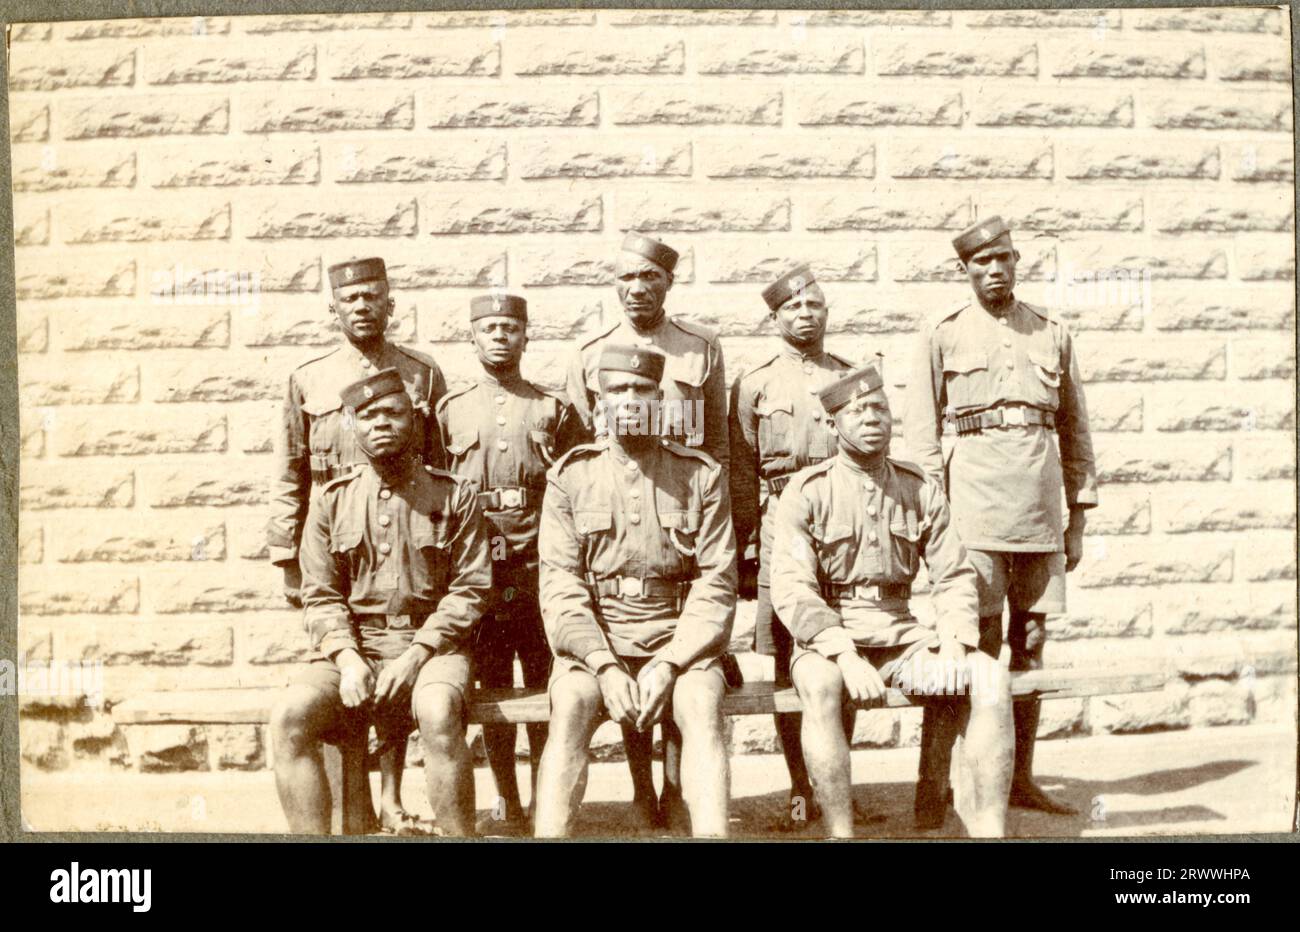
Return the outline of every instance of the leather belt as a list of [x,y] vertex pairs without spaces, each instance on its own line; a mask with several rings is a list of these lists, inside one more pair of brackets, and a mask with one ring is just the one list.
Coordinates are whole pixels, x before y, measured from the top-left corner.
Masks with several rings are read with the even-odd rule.
[[824,583],[821,588],[823,596],[836,599],[853,598],[879,602],[890,602],[907,601],[911,595],[911,583],[853,584]]
[[478,493],[478,499],[482,508],[496,510],[528,508],[534,496],[530,495],[530,489],[526,487],[498,487]]
[[591,584],[596,596],[615,596],[639,598],[665,598],[682,599],[689,591],[691,582],[662,578],[610,577],[605,579],[593,580]]
[[426,612],[418,612],[406,614],[354,614],[353,617],[361,627],[398,630],[407,629],[417,629],[423,626],[430,613]]
[[360,464],[352,463],[344,465],[330,462],[330,458],[313,454],[309,457],[311,477],[313,484],[320,485],[327,483],[333,479],[350,472]]
[[1011,426],[1042,426],[1050,430],[1055,430],[1055,418],[1053,413],[1025,405],[1005,405],[999,407],[963,415],[955,415],[949,419],[954,425],[958,436],[980,433],[987,429]]
[[778,497],[788,484],[794,473],[788,473],[775,477],[770,477],[763,480],[769,496]]

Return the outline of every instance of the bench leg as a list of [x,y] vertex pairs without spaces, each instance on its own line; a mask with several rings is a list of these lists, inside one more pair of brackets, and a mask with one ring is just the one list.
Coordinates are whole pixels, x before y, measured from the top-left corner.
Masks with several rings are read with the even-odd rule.
[[324,749],[324,763],[331,794],[331,830],[332,834],[351,835],[369,834],[375,830],[377,822],[371,794],[367,762],[368,740],[368,728],[348,735],[337,745],[327,744]]

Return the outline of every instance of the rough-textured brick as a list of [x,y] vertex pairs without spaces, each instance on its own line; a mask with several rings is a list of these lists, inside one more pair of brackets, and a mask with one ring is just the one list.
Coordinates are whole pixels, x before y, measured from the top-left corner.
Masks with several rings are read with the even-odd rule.
[[[951,249],[948,236],[936,236],[933,240],[921,243],[902,241],[889,243],[886,250],[888,257],[886,267],[893,280],[901,282],[944,282],[965,283],[967,279]],[[1022,256],[1017,267],[1017,277],[1020,282],[1050,281],[1056,276],[1056,250],[1052,242],[1040,240],[1019,240],[1016,245]]]
[[1128,26],[1137,30],[1158,31],[1184,30],[1198,32],[1277,33],[1281,31],[1281,12],[1277,9],[1222,8],[1160,9],[1129,12],[1126,16]]
[[266,294],[312,292],[321,290],[321,261],[315,254],[307,255],[300,250],[271,247],[255,251],[239,250],[212,250],[190,259],[208,260],[204,265],[190,265],[177,260],[174,253],[161,253],[162,264],[144,269],[150,303],[159,306],[188,308],[200,306],[240,306],[247,313],[258,305]]
[[1124,91],[1061,89],[1003,89],[989,87],[980,89],[973,102],[973,122],[979,126],[1002,127],[1026,126],[1058,128],[1065,127],[1094,127],[1105,128],[1132,127],[1134,123],[1134,107],[1132,94]]
[[1292,290],[1268,287],[1245,289],[1238,287],[1229,289],[1212,289],[1198,288],[1184,292],[1162,291],[1161,300],[1153,309],[1153,317],[1156,328],[1162,330],[1289,330],[1295,326],[1295,296]]
[[1217,481],[1232,479],[1232,449],[1229,444],[1216,440],[1163,439],[1157,446],[1144,438],[1102,438],[1095,438],[1098,478],[1105,483],[1159,482],[1168,481]]
[[1248,480],[1294,480],[1296,473],[1296,448],[1293,437],[1272,435],[1239,438],[1235,442],[1241,478]]
[[501,89],[459,87],[417,92],[417,105],[423,124],[435,129],[478,128],[593,127],[598,123],[600,111],[599,95],[583,87],[523,87],[507,92]]
[[156,204],[145,210],[137,200],[102,204],[89,209],[84,205],[68,204],[60,208],[59,223],[64,242],[76,245],[115,242],[226,240],[231,236],[231,208],[229,203],[195,202]]
[[222,369],[210,370],[198,369],[191,363],[152,366],[147,395],[148,400],[161,403],[228,402],[280,399],[284,392],[284,374],[271,371],[263,357],[257,357],[255,362],[251,359]]
[[1142,395],[1123,385],[1092,384],[1086,387],[1085,395],[1087,404],[1090,430],[1094,432],[1141,432],[1144,422],[1144,401]]
[[1221,81],[1248,82],[1260,81],[1289,83],[1291,79],[1290,57],[1280,49],[1262,54],[1260,49],[1247,46],[1218,46],[1213,49],[1211,56],[1215,73]]
[[430,147],[426,141],[406,140],[385,142],[381,144],[345,144],[334,149],[329,156],[331,177],[339,183],[433,182],[475,180],[503,180],[506,172],[506,146],[501,141],[466,139],[454,146]]
[[39,42],[48,42],[53,36],[53,23],[12,23],[9,35],[12,42],[18,43]]
[[700,74],[711,75],[759,74],[766,75],[801,74],[863,74],[864,56],[862,41],[857,38],[809,34],[794,38],[756,38],[754,33],[741,32],[730,38],[694,48],[698,57],[696,67]]
[[1088,340],[1086,346],[1080,348],[1081,367],[1085,381],[1158,381],[1172,379],[1224,379],[1226,372],[1226,350],[1223,341],[1174,342],[1169,340],[1153,346],[1149,341],[1139,342],[1107,338]]
[[414,198],[395,196],[354,196],[345,198],[334,197],[324,204],[305,203],[303,198],[280,197],[255,205],[246,223],[245,234],[249,239],[306,239],[348,237],[402,237],[416,235],[416,204]]
[[181,310],[156,308],[127,311],[101,311],[91,314],[73,312],[65,317],[55,318],[56,342],[66,350],[124,350],[178,348],[207,348],[224,347],[229,344],[229,311],[225,309],[192,307]]
[[1092,697],[1089,709],[1089,719],[1094,733],[1127,734],[1139,734],[1187,728],[1190,722],[1185,686],[1174,684],[1159,692],[1147,692],[1128,695]]
[[786,20],[790,25],[816,27],[831,26],[939,27],[950,27],[952,22],[952,12],[939,10],[856,10],[827,10],[791,11],[785,14]]
[[303,142],[278,142],[274,143],[241,141],[238,145],[205,146],[200,149],[190,146],[151,150],[145,164],[145,182],[156,188],[225,187],[318,184],[321,178],[320,151],[316,145]]
[[28,719],[23,721],[19,733],[19,753],[22,760],[42,770],[50,771],[66,769],[70,763],[65,741],[65,728],[57,722]]
[[1116,276],[1121,273],[1140,280],[1191,279],[1222,279],[1228,276],[1227,256],[1219,244],[1211,239],[1187,242],[1159,241],[1129,243],[1115,239],[1093,244],[1077,243],[1069,246],[1068,263],[1077,269],[1090,270],[1092,274]]
[[957,230],[968,226],[972,218],[969,198],[963,195],[946,192],[919,198],[913,195],[901,193],[895,187],[885,191],[878,189],[839,192],[809,198],[798,207],[798,214],[803,220],[803,226],[810,231],[866,231]]
[[950,38],[938,39],[927,37],[917,38],[909,37],[883,37],[871,43],[877,75],[916,77],[940,76],[945,77],[984,77],[1033,76],[1038,74],[1038,50],[1032,42],[1011,41],[992,43],[983,40],[956,42]]
[[422,200],[420,206],[421,225],[425,231],[436,235],[453,234],[599,232],[603,228],[603,200],[599,193],[565,192],[530,192],[526,199],[515,195],[491,194],[461,196],[433,194]]
[[170,580],[166,587],[155,587],[150,594],[151,605],[160,614],[192,614],[280,611],[285,607],[281,586],[268,577],[251,578],[241,581],[224,582],[217,579],[198,579],[191,575]]
[[[268,454],[274,451],[276,437],[282,429],[282,403],[264,402],[256,405],[243,405],[230,411],[230,424],[231,448],[245,454]],[[404,333],[400,338],[400,342],[411,342]]]
[[1278,237],[1265,239],[1238,239],[1235,244],[1236,269],[1238,277],[1247,281],[1290,281],[1295,279],[1295,257],[1293,237]]
[[869,86],[836,86],[819,89],[798,89],[794,111],[798,124],[816,126],[960,126],[962,121],[962,98],[959,91],[940,93],[933,89],[913,89],[894,87],[883,90]]
[[132,188],[135,184],[137,175],[136,158],[134,152],[118,153],[106,158],[102,152],[82,152],[72,147],[22,147],[14,150],[12,167],[13,189],[17,192],[39,192],[62,191],[87,188]]
[[1248,130],[1286,132],[1291,128],[1291,98],[1274,93],[1241,91],[1233,93],[1203,94],[1194,95],[1166,93],[1152,93],[1147,96],[1144,111],[1151,126],[1162,129]]
[[1225,146],[1224,160],[1233,180],[1252,183],[1291,183],[1294,177],[1294,156],[1292,147],[1286,143],[1274,142],[1247,142]]
[[430,250],[424,247],[385,250],[388,256],[387,265],[390,287],[396,290],[448,287],[466,287],[485,288],[503,286],[506,282],[506,254],[499,244],[489,242],[464,245],[453,254]]
[[[582,247],[571,245],[561,248],[536,248],[516,250],[511,256],[515,280],[527,286],[613,285],[619,252],[609,244],[601,243]],[[692,250],[679,250],[680,258],[674,273],[674,285],[686,285],[694,280],[694,256]]]
[[336,14],[316,15],[311,14],[278,16],[240,17],[239,24],[243,32],[254,35],[263,35],[290,32],[322,32],[368,30],[381,30],[385,32],[410,29],[413,21],[411,13],[367,13],[342,16]]
[[1194,727],[1247,724],[1253,719],[1254,704],[1248,687],[1240,683],[1231,683],[1220,680],[1208,680],[1193,685],[1188,695],[1188,708],[1190,724]]
[[620,196],[617,206],[618,229],[652,233],[717,231],[722,232],[771,232],[790,230],[790,201],[779,192],[764,188],[760,190],[739,189],[726,192],[716,188],[703,188],[690,191],[672,188],[641,196],[630,194]]
[[[244,345],[252,347],[288,346],[333,346],[341,338],[341,329],[336,317],[328,313],[325,308],[294,304],[282,307],[262,307],[251,320],[243,322],[241,339]],[[409,340],[415,333],[415,310],[402,300],[395,310],[387,332],[388,339],[399,341]],[[493,284],[490,280],[484,287]]]
[[1171,534],[1213,532],[1251,531],[1263,529],[1283,530],[1295,528],[1296,515],[1286,487],[1274,488],[1264,485],[1249,490],[1236,490],[1231,496],[1213,497],[1180,492],[1163,498],[1158,504],[1158,512],[1161,516],[1161,529]]
[[19,448],[21,458],[39,458],[44,456],[46,433],[43,420],[34,422],[29,418],[20,423],[20,439]]
[[37,564],[43,561],[45,548],[44,543],[44,530],[39,526],[25,525],[19,529],[17,540],[17,548],[18,564]]
[[438,29],[491,27],[495,30],[511,27],[544,26],[587,26],[595,24],[595,13],[590,11],[557,9],[535,10],[491,10],[477,11],[463,10],[439,12],[422,12],[414,16],[413,28]]
[[1050,73],[1057,77],[1139,79],[1143,78],[1182,79],[1203,79],[1206,73],[1205,50],[1199,42],[1154,45],[1144,40],[1108,41],[1102,42],[1072,43],[1049,43],[1044,50],[1044,56],[1050,64]]
[[169,773],[203,771],[208,769],[208,748],[203,727],[188,725],[131,725],[122,728],[130,757],[139,771],[146,773]]
[[110,577],[83,573],[69,574],[64,568],[52,575],[34,579],[31,573],[24,574],[19,583],[18,605],[20,613],[27,615],[134,614],[139,610],[139,582],[134,576],[123,578],[119,572]]
[[683,74],[685,58],[685,44],[668,36],[632,34],[606,36],[598,44],[572,33],[540,36],[529,41],[512,43],[510,55],[517,75],[535,76],[562,75]]
[[638,10],[622,12],[610,12],[605,21],[611,25],[624,27],[637,26],[766,26],[776,23],[775,11],[751,10]]
[[1151,499],[1148,490],[1106,489],[1099,507],[1088,510],[1086,518],[1086,534],[1091,535],[1144,535],[1151,532]]
[[14,244],[19,247],[48,245],[50,238],[50,212],[48,208],[38,208],[34,210],[30,205],[23,204],[16,209],[14,217]]
[[34,142],[47,142],[50,137],[50,109],[48,105],[31,101],[14,101],[10,106],[9,116],[10,138],[13,143]]
[[189,517],[165,522],[151,516],[147,519],[115,520],[86,526],[84,522],[64,526],[58,536],[53,558],[63,563],[136,562],[224,560],[226,551],[224,524],[210,522],[210,518]]
[[189,37],[197,40],[205,37],[226,35],[230,32],[231,20],[223,18],[201,17],[175,17],[169,18],[122,19],[113,20],[68,22],[58,24],[59,38],[75,42],[108,39],[180,38]]
[[20,396],[24,405],[30,406],[129,403],[138,401],[140,396],[140,378],[139,367],[135,365],[102,365],[91,368],[45,376],[38,370],[25,374],[20,380]]
[[1087,331],[1142,331],[1146,313],[1142,303],[1142,283],[1125,283],[1125,287],[1117,287],[1105,282],[1099,283],[1092,279],[1076,279],[1072,277],[1073,268],[1065,266],[1056,281],[1046,289],[1040,300],[1068,326],[1072,332]]
[[978,216],[1002,215],[1015,231],[1030,231],[1038,233],[1064,233],[1080,231],[1141,231],[1144,219],[1143,200],[1140,194],[1099,196],[1086,192],[1044,198],[1041,192],[1025,193],[983,188],[973,198]]
[[796,261],[808,261],[820,282],[868,282],[876,280],[877,270],[876,250],[873,244],[857,241],[828,243],[816,240],[785,242],[776,249],[772,243],[743,241],[721,244],[708,252],[708,281],[715,283],[769,283]]
[[316,49],[314,45],[287,45],[276,42],[266,43],[251,43],[244,41],[219,45],[201,41],[176,43],[151,48],[144,70],[146,84],[159,86],[218,83],[222,84],[249,81],[310,81],[316,77]]
[[[1087,588],[1110,586],[1148,586],[1184,583],[1229,582],[1233,577],[1233,547],[1210,543],[1169,540],[1156,549],[1147,542],[1117,538],[1104,540],[1105,547],[1092,548],[1073,575],[1078,585]],[[1104,543],[1100,539],[1093,544]]]
[[1198,590],[1195,594],[1174,594],[1162,599],[1158,616],[1162,633],[1172,635],[1194,635],[1275,629],[1295,626],[1296,608],[1293,589],[1241,585],[1210,592]]
[[258,725],[224,725],[208,724],[205,729],[210,757],[210,770],[223,770],[255,771],[264,769],[266,765],[266,750],[263,738],[263,727]]
[[554,136],[547,138],[533,138],[517,141],[511,148],[511,172],[525,179],[549,179],[554,178],[587,179],[633,177],[685,177],[691,174],[692,148],[689,142],[649,136],[638,139],[621,136],[613,140],[602,138],[576,140],[566,137]]
[[410,130],[414,125],[414,97],[409,93],[367,89],[363,91],[330,89],[326,91],[265,92],[241,95],[241,128],[248,133],[357,131],[368,130]]
[[1296,352],[1294,343],[1277,339],[1239,339],[1233,341],[1230,350],[1232,375],[1242,379],[1293,379],[1296,367]]
[[647,85],[632,87],[612,87],[604,92],[606,112],[615,125],[768,125],[779,126],[782,119],[783,96],[780,86],[760,85],[723,86],[690,84],[678,86]]
[[500,75],[501,67],[500,45],[491,41],[464,41],[453,43],[434,43],[422,38],[418,40],[386,41],[380,49],[370,40],[353,40],[329,47],[326,57],[329,76],[335,80],[376,79],[424,79],[438,77],[494,77]]
[[1228,394],[1223,391],[1223,386],[1214,384],[1169,386],[1174,391],[1158,393],[1161,397],[1148,400],[1152,425],[1159,431],[1228,431],[1289,430],[1294,427],[1294,386],[1280,380],[1273,383],[1262,383],[1251,387],[1249,393]]
[[17,352],[22,353],[44,353],[48,348],[48,316],[42,313],[26,310],[17,319]]
[[226,96],[160,96],[108,97],[63,102],[58,109],[58,125],[65,140],[116,138],[136,138],[160,136],[226,134],[229,128],[230,102]]
[[953,141],[940,139],[890,140],[887,161],[892,177],[899,178],[973,179],[1005,178],[1024,179],[1051,179],[1053,171],[1053,153],[1051,144],[1037,139],[1016,140],[1014,145],[1002,140],[962,139]]
[[845,140],[811,137],[804,140],[804,145],[792,151],[788,140],[777,135],[769,139],[750,137],[726,141],[710,140],[697,143],[697,155],[703,175],[716,178],[765,179],[834,178],[872,178],[875,173],[875,147],[869,142],[849,143]]
[[[240,627],[238,648],[241,658],[246,662],[257,665],[286,664],[302,661],[310,657],[310,646],[308,636],[292,617],[250,620],[249,625]],[[286,603],[285,610],[290,611]]]
[[19,506],[24,511],[38,511],[67,508],[130,508],[135,502],[133,471],[118,466],[88,470],[79,465],[74,467],[62,464],[44,464],[38,469],[26,469],[21,472]]
[[1083,143],[1068,141],[1059,146],[1062,177],[1074,180],[1126,180],[1217,179],[1220,173],[1219,147],[1213,143],[1193,142],[1172,146],[1152,138],[1132,140],[1107,140]]
[[1048,618],[1048,636],[1053,641],[1066,641],[1099,638],[1150,638],[1153,629],[1151,601],[1133,597],[1131,591],[1099,598],[1097,590],[1085,590],[1070,594],[1071,605],[1067,614]]
[[983,12],[973,12],[963,17],[968,28],[1028,28],[1032,29],[1053,28],[1086,28],[1096,30],[1099,36],[1105,36],[1108,30],[1120,28],[1122,16],[1118,10],[1063,9],[1057,10],[1036,10],[1024,9]]
[[50,49],[33,45],[20,45],[14,49],[10,63],[9,78],[9,91],[52,91],[74,88],[132,86],[135,76],[135,51],[129,48],[77,49],[60,49],[52,55]]
[[1274,533],[1259,531],[1242,540],[1240,547],[1239,561],[1240,573],[1247,580],[1254,582],[1266,582],[1296,579],[1296,539],[1294,533]]
[[1286,232],[1294,229],[1294,207],[1290,200],[1262,193],[1249,195],[1237,190],[1231,198],[1199,197],[1192,199],[1167,195],[1152,198],[1151,213],[1155,230],[1167,233],[1208,232],[1217,233],[1258,232]]
[[107,418],[102,414],[89,415],[62,413],[53,429],[56,453],[61,456],[141,456],[168,453],[220,453],[226,449],[226,421],[221,414],[169,413],[151,412],[148,416],[135,413],[117,415]]
[[[239,464],[142,471],[141,475],[142,499],[154,508],[199,507],[264,506],[267,500],[269,485],[269,472],[261,463],[253,463],[250,467]],[[208,559],[214,558],[209,547]]]

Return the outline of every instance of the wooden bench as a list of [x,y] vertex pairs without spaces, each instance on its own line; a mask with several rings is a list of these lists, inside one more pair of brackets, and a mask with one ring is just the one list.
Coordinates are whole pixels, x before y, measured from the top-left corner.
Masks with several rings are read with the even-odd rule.
[[[112,716],[118,725],[192,724],[267,724],[278,688],[252,688],[164,691],[141,694],[113,705]],[[1014,698],[1065,698],[1160,690],[1171,676],[1166,670],[1147,668],[1118,668],[1101,671],[1064,668],[1012,673],[1012,690]],[[325,745],[325,762],[333,803],[332,829],[336,834],[363,834],[372,830],[375,819],[369,781],[368,734],[360,733],[338,746]],[[550,701],[545,691],[522,689],[473,690],[469,718],[470,724],[522,724],[548,721]],[[751,715],[801,711],[799,699],[793,688],[778,689],[770,682],[746,682],[741,688],[728,691],[724,700],[725,715]],[[889,690],[883,707],[900,708],[912,705],[909,697],[897,689]]]

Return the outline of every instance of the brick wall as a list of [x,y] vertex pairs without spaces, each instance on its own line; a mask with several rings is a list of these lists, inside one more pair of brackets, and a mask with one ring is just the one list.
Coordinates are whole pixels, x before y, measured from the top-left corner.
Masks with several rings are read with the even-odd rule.
[[[999,211],[1016,225],[1025,299],[1059,306],[1077,331],[1103,486],[1067,617],[1054,622],[1050,664],[1174,657],[1181,674],[1161,693],[1048,703],[1044,733],[1109,732],[1288,718],[1295,712],[1293,678],[1277,673],[1295,647],[1293,151],[1288,21],[1280,9],[1192,11],[467,13],[85,22],[15,27],[10,76],[21,398],[20,652],[25,659],[103,659],[109,700],[144,689],[281,683],[304,645],[298,618],[284,606],[262,542],[274,418],[287,371],[339,339],[326,310],[323,265],[355,253],[384,255],[396,290],[395,336],[434,353],[454,387],[477,369],[465,342],[468,297],[497,285],[526,294],[533,320],[526,375],[554,387],[576,336],[619,310],[609,279],[618,241],[628,228],[659,234],[685,255],[669,309],[720,328],[731,374],[773,348],[758,291],[789,259],[811,260],[832,302],[832,349],[853,357],[882,350],[896,389],[920,318],[967,295],[947,241],[972,219]],[[154,731],[127,748],[102,715],[74,703],[27,700],[21,731],[26,761],[45,767],[114,755],[152,766],[261,766],[264,748],[256,729]],[[216,270],[254,277],[257,293],[160,300],[150,294]],[[915,716],[873,712],[859,736],[879,744],[915,741]],[[770,748],[770,725],[738,723],[739,748]],[[1099,284],[1089,277],[1110,268],[1131,277]]]

